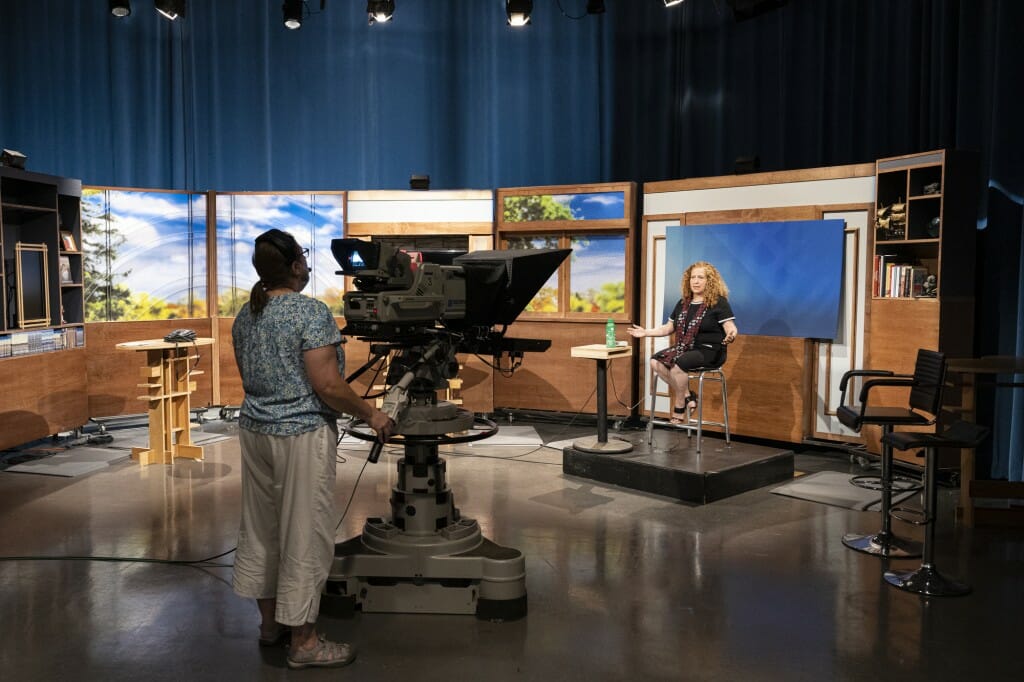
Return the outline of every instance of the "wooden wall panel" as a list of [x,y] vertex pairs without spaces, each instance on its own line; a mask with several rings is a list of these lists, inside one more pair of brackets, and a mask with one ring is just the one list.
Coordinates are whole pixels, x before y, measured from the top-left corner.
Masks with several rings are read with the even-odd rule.
[[74,429],[87,423],[89,416],[86,394],[86,349],[75,349],[0,360],[0,373],[3,377],[3,389],[0,393],[0,448],[13,447],[60,432]]
[[[745,336],[741,334],[729,348],[727,361],[724,368],[729,390],[730,428],[733,434],[789,442],[800,442],[805,434],[805,416],[810,408],[808,404],[811,392],[809,366],[809,344],[806,340],[786,337]],[[712,418],[718,419],[721,415],[720,404],[715,400],[709,403]],[[705,390],[717,398],[717,386],[713,385]]]
[[244,397],[241,379],[234,356],[234,352],[231,334],[231,329],[235,319],[231,318],[217,318],[216,323],[218,327],[220,340],[217,350],[219,362],[220,392],[220,401],[223,405],[240,406]]
[[[868,323],[869,341],[866,368],[890,370],[898,374],[913,374],[918,348],[934,350],[939,349],[939,302],[919,299],[875,299],[871,301],[872,311]],[[870,405],[907,406],[909,398],[909,388],[880,387],[872,390]],[[881,427],[867,426],[862,430],[868,450],[876,454],[881,452]],[[894,457],[918,466],[922,463],[913,452],[903,453],[896,451]],[[899,430],[915,430],[934,431],[934,426],[919,430],[901,426]],[[892,324],[892,320],[900,320],[900,325]]]
[[[87,351],[86,364],[88,387],[88,415],[94,417],[146,413],[146,404],[137,397],[142,394],[137,384],[141,382],[139,371],[145,362],[144,355],[136,351],[120,350],[115,347],[121,342],[162,338],[173,329],[186,327],[195,330],[199,337],[211,337],[211,321],[207,319],[178,319],[134,322],[107,322],[86,324]],[[199,348],[200,359],[195,369],[204,373],[195,377],[197,387],[191,398],[191,406],[198,407],[212,404],[212,369],[215,355],[219,350],[216,346]]]
[[[552,346],[546,353],[525,353],[523,366],[510,377],[494,376],[494,408],[528,409],[596,414],[596,402],[591,396],[596,386],[596,361],[570,357],[570,349],[574,346],[604,342],[605,322],[540,322],[518,321],[509,328],[508,337],[550,339]],[[607,406],[609,415],[628,415],[632,388],[631,374],[632,358],[609,362]],[[627,339],[627,324],[618,324],[616,338]]]

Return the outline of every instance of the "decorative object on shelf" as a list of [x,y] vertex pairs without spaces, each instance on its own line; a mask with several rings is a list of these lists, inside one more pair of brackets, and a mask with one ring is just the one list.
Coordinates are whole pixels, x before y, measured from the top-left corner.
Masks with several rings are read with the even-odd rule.
[[890,229],[891,239],[904,239],[906,235],[906,226],[907,218],[906,203],[901,202],[890,205]]
[[49,281],[47,251],[46,243],[37,244],[18,242],[15,245],[15,263],[18,327],[23,329],[50,325]]
[[937,296],[937,279],[935,275],[927,275],[923,283],[921,297],[931,297],[933,298]]
[[78,249],[72,232],[64,230],[60,231],[62,248],[66,251],[77,251]]
[[18,151],[4,148],[0,153],[0,165],[20,169],[24,169],[27,158],[25,155]]
[[906,203],[898,202],[887,206],[880,207],[876,215],[876,241],[882,241],[900,239],[904,239],[906,234],[906,222],[907,218]]
[[70,261],[69,257],[62,254],[59,258],[59,279],[61,284],[73,284],[74,282],[72,275]]
[[[914,297],[920,297],[924,296],[924,286],[926,281],[929,276],[926,268],[921,266],[915,266],[911,268],[911,287],[910,294]],[[934,284],[932,288],[934,291]]]
[[924,185],[922,189],[924,195],[928,195],[937,194],[940,192],[940,182],[933,182]]
[[929,222],[927,228],[927,235],[931,238],[937,238],[940,233],[940,229],[941,221],[939,217],[935,215]]

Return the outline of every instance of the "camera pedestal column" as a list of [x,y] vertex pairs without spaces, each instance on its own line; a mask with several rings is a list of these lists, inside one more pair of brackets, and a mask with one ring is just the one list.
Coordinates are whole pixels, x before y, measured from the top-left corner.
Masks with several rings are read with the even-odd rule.
[[461,428],[470,435],[408,437],[404,442],[405,455],[398,463],[398,476],[391,495],[391,518],[367,518],[361,535],[336,544],[333,565],[328,577],[322,609],[348,612],[358,607],[364,612],[474,614],[484,620],[514,620],[525,616],[527,609],[525,556],[517,549],[502,546],[484,537],[476,520],[461,516],[446,480],[446,462],[438,456],[438,444],[477,441],[498,431],[492,421],[488,432],[473,431],[471,414],[462,411],[469,419]]
[[194,353],[194,347],[214,344],[214,338],[197,338],[194,342],[182,343],[165,342],[161,339],[126,342],[117,344],[115,348],[146,352],[146,364],[139,371],[144,382],[136,385],[146,392],[137,399],[147,401],[148,413],[149,446],[132,448],[131,457],[144,466],[155,463],[172,463],[175,456],[199,460],[203,459],[203,447],[192,444],[190,434],[190,393],[196,388],[191,378],[202,373],[188,368],[199,358]]
[[631,357],[633,349],[629,346],[618,346],[610,348],[600,344],[571,347],[571,357],[593,359],[597,364],[597,382],[596,391],[598,432],[596,437],[588,437],[574,441],[573,448],[583,452],[617,454],[629,452],[634,448],[631,443],[618,439],[609,440],[607,434],[607,364],[610,359]]

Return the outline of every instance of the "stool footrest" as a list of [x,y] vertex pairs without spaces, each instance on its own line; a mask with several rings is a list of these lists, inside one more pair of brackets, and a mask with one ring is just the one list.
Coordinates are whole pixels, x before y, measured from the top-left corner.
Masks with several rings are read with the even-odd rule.
[[889,513],[891,517],[910,524],[919,526],[928,525],[930,518],[925,510],[912,507],[898,506],[890,509]]
[[898,493],[915,492],[922,489],[921,483],[915,479],[899,476],[893,476],[891,481],[888,485],[882,480],[881,476],[869,474],[852,476],[850,480],[851,485],[870,490],[881,491],[887,490]]

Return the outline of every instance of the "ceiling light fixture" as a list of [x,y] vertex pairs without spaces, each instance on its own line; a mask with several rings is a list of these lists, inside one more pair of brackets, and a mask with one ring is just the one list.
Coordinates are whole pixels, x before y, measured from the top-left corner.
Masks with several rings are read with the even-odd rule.
[[368,14],[369,24],[389,22],[392,19],[395,8],[395,0],[368,0],[366,10]]
[[681,3],[685,0],[664,0],[664,3],[665,7],[670,7]]
[[284,26],[289,29],[294,30],[301,27],[303,18],[305,4],[303,0],[284,0],[284,4],[282,5],[283,19]]
[[130,0],[109,0],[109,8],[112,15],[118,18],[122,18],[130,15],[132,10],[131,7]]
[[533,4],[532,0],[506,0],[506,12],[508,25],[515,27],[521,27],[530,23]]
[[155,0],[154,4],[157,11],[163,16],[172,21],[185,16],[186,12],[186,0]]

